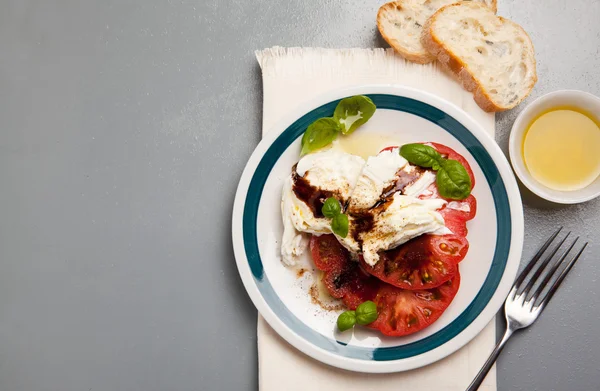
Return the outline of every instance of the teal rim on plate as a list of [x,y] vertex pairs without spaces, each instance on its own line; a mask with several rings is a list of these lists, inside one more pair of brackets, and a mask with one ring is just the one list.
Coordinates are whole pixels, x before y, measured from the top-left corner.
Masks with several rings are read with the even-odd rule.
[[511,241],[511,218],[509,201],[506,188],[494,161],[478,139],[465,127],[451,116],[439,109],[418,100],[400,96],[385,94],[367,94],[379,109],[384,109],[400,111],[418,116],[439,126],[456,138],[471,154],[483,172],[493,197],[496,212],[497,228],[497,237],[494,255],[490,269],[482,287],[470,304],[454,321],[434,334],[415,342],[395,347],[371,348],[352,346],[324,336],[313,330],[297,318],[285,305],[277,295],[264,272],[257,239],[257,221],[259,205],[265,183],[281,154],[306,130],[307,126],[319,118],[332,116],[335,108],[340,99],[325,104],[307,113],[287,128],[272,144],[261,159],[251,180],[243,209],[242,225],[244,248],[249,266],[255,282],[266,303],[282,322],[295,333],[312,344],[326,351],[343,357],[364,360],[386,361],[410,358],[434,349],[444,344],[462,332],[479,316],[494,294],[502,278],[509,254]]

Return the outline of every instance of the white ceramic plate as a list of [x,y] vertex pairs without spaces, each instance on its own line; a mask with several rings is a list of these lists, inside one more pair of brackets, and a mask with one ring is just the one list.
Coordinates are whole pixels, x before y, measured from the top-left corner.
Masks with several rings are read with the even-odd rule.
[[[508,162],[495,142],[475,121],[459,108],[431,94],[399,86],[365,86],[339,90],[317,98],[296,110],[267,133],[252,155],[242,175],[235,198],[232,226],[233,245],[238,269],[245,287],[254,304],[273,329],[292,345],[317,360],[344,369],[363,372],[398,372],[424,366],[451,354],[475,337],[499,310],[511,286],[518,268],[523,244],[523,216],[520,194]],[[295,269],[286,268],[280,261],[279,245],[283,229],[280,208],[281,189],[283,181],[299,158],[300,139],[307,126],[318,118],[332,115],[335,107],[341,98],[360,94],[369,96],[377,106],[376,114],[357,132],[389,137],[401,143],[432,141],[447,145],[466,157],[474,171],[476,183],[473,193],[478,200],[477,216],[468,223],[470,248],[467,256],[460,264],[461,286],[454,300],[441,317],[428,328],[406,337],[384,337],[376,331],[358,327],[352,332],[336,333],[335,322],[339,312],[325,311],[311,301],[308,291],[312,283],[313,273],[305,273],[301,278]],[[300,262],[306,269],[313,270],[307,254]]]

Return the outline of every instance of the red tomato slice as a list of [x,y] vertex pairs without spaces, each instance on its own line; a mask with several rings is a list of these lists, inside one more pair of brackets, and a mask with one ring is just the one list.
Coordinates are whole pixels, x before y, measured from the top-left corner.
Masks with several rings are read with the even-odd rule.
[[362,265],[365,270],[379,279],[399,288],[410,290],[428,289],[438,287],[454,277],[458,270],[457,264],[465,256],[468,249],[468,242],[459,236],[451,235],[438,236],[430,235],[424,235],[411,240],[397,248],[380,254],[380,260],[375,266],[371,266],[362,261]]
[[463,260],[468,252],[469,244],[467,240],[464,236],[457,235],[451,234],[453,235],[430,236],[430,244],[435,251],[439,256],[457,264]]
[[344,303],[349,309],[354,310],[362,303],[368,300],[374,300],[379,290],[383,283],[360,269],[360,265],[356,262],[350,260],[350,263],[356,265],[357,269],[360,270],[360,275],[357,274],[348,287],[347,291],[342,299]]
[[[476,199],[472,194],[464,200],[458,201],[454,200],[450,200],[449,203],[439,210],[445,221],[445,225],[455,234],[461,236],[466,236],[468,232],[466,225],[466,222],[474,218],[477,210],[477,204]],[[442,198],[437,191],[437,187],[434,182],[427,190],[427,192],[418,197],[421,199],[427,199]],[[448,207],[452,201],[453,202],[452,207]]]
[[367,326],[379,330],[385,335],[392,336],[402,336],[414,333],[421,330],[436,321],[447,308],[455,296],[460,286],[460,276],[458,272],[453,279],[436,288],[428,290],[404,290],[388,285],[383,285],[374,300],[377,305],[379,315],[376,321]]
[[341,298],[350,309],[354,309],[364,301],[373,299],[379,287],[379,283],[373,279],[365,272],[361,268],[359,263],[351,260],[350,255],[346,249],[340,245],[334,235],[324,235],[320,236],[313,236],[310,242],[310,246],[314,262],[318,269],[325,272],[323,281],[330,295],[335,298]]
[[466,237],[468,233],[466,222],[467,222],[459,212],[451,209],[444,208],[440,212],[444,219],[446,227],[454,234],[458,236]]
[[385,148],[380,151],[379,153],[386,151],[390,151],[396,148],[399,148],[399,146],[389,146]]
[[310,247],[313,260],[317,268],[322,271],[327,271],[338,270],[346,263],[346,259],[349,255],[348,251],[343,247],[340,244],[334,235],[327,235],[317,236],[313,235],[310,242]]
[[445,212],[454,214],[458,218],[460,218],[466,221],[473,219],[475,217],[477,209],[477,201],[473,195],[469,195],[466,199],[458,201],[451,201],[440,211],[443,216]]
[[311,243],[311,249],[317,265],[330,267],[336,265],[329,270],[324,270],[325,285],[330,294],[334,297],[340,298],[348,308],[353,310],[364,301],[371,300],[377,304],[379,315],[377,320],[368,326],[380,330],[383,334],[393,336],[401,336],[416,332],[426,327],[438,319],[448,306],[457,292],[460,282],[460,277],[458,272],[454,275],[453,279],[435,288],[427,290],[404,290],[388,284],[364,272],[359,263],[351,260],[347,252],[345,257],[341,256],[345,251],[341,245],[337,244],[338,249],[333,250],[337,241],[333,235],[312,236]]
[[452,231],[456,235],[465,237],[468,233],[467,224],[466,226],[467,221],[475,217],[477,206],[475,197],[471,195],[466,199],[461,201],[452,201],[439,211],[445,221],[446,227]]

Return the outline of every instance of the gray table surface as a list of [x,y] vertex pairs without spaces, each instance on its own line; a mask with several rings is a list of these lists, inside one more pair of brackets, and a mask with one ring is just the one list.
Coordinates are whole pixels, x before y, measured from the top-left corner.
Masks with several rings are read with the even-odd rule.
[[[271,46],[382,47],[374,21],[380,1],[334,0],[253,1],[59,0],[3,0],[0,7],[0,359],[0,389],[8,391],[59,390],[252,390],[257,388],[256,313],[241,284],[234,263],[230,237],[231,208],[238,178],[260,135],[262,86],[253,50]],[[537,325],[514,338],[498,362],[498,390],[600,390],[599,276],[599,243],[593,243]],[[563,88],[581,89],[600,95],[600,0],[499,0],[499,13],[521,23],[530,34],[537,50],[539,81],[528,101],[544,93]],[[567,207],[542,203],[524,191],[526,221],[525,256],[530,256],[542,239],[560,224],[596,242],[600,228],[600,200]],[[522,107],[497,116],[497,140],[505,151],[512,122]]]

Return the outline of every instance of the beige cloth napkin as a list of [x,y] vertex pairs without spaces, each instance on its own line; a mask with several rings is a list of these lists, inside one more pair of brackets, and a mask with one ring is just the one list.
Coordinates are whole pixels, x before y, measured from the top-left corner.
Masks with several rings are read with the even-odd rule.
[[[474,103],[471,94],[462,89],[458,83],[439,69],[436,64],[419,65],[405,61],[390,49],[343,49],[287,48],[275,47],[255,52],[262,70],[263,80],[263,135],[283,116],[298,105],[314,96],[337,88],[371,84],[398,84],[418,88],[438,95],[461,107],[494,136],[495,116],[484,112]],[[259,363],[259,387],[261,391],[329,390],[360,391],[374,390],[381,391],[458,391],[466,388],[478,371],[495,345],[495,325],[493,321],[470,343],[455,353],[431,365],[406,372],[391,374],[364,374],[345,371],[325,365],[299,352],[275,333],[259,314],[257,331]],[[496,391],[496,371],[494,366],[479,390]]]

